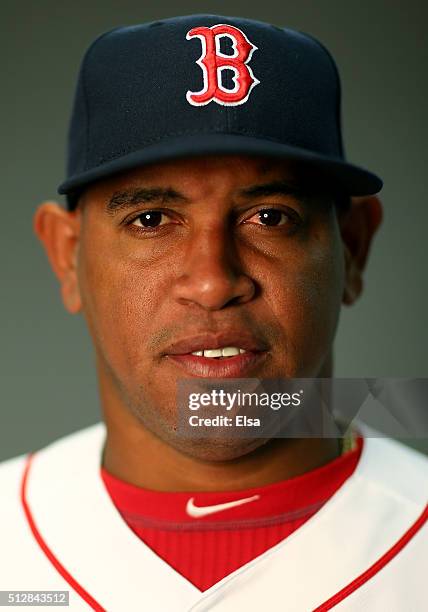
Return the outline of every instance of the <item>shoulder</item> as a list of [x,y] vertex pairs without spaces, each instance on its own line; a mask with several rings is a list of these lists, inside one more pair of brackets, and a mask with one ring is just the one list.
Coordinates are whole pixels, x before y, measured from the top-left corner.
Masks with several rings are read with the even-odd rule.
[[2,492],[2,498],[5,502],[7,499],[7,494],[9,494],[13,491],[18,491],[21,478],[27,461],[28,455],[29,454],[25,453],[7,460],[0,462],[0,489]]
[[[7,563],[0,562],[0,587],[12,590],[21,590],[24,579],[26,589],[62,590],[67,587],[63,579],[57,572],[52,570],[52,565],[43,552],[34,535],[26,511],[23,496],[23,484],[31,453],[26,453],[0,463],[0,489],[1,493],[0,516],[0,539]],[[79,455],[83,452],[82,461],[83,466],[88,462],[84,459],[91,452],[98,455],[105,424],[100,423],[95,425],[61,437],[36,452],[35,456],[48,468],[45,472],[47,477],[42,477],[39,482],[40,496],[48,498],[57,493],[58,485],[64,478],[64,465],[73,465]],[[49,478],[50,473],[54,473],[57,478]]]
[[371,486],[381,488],[386,495],[406,503],[424,507],[428,501],[428,457],[401,442],[385,437],[371,429],[363,427],[364,445],[359,467],[356,473],[357,477],[363,479]]
[[[37,451],[37,455],[44,458],[50,462],[54,462],[59,457],[68,452],[72,455],[80,449],[88,448],[88,452],[94,447],[99,447],[97,443],[103,435],[105,430],[105,424],[100,422],[96,424],[63,436],[53,441],[41,449]],[[4,461],[0,463],[0,489],[2,493],[2,503],[0,506],[0,517],[9,509],[13,510],[20,501],[20,492],[27,463],[32,453],[25,453]]]

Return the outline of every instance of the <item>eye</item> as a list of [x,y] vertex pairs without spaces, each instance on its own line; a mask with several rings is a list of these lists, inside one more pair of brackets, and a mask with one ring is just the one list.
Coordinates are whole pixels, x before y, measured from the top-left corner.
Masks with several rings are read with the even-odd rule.
[[151,229],[163,225],[167,222],[166,215],[163,211],[159,210],[149,210],[141,213],[130,222],[129,224],[137,227]]
[[298,220],[293,219],[291,213],[286,212],[283,210],[276,208],[265,208],[260,210],[254,215],[245,221],[247,223],[254,223],[260,225],[275,227],[294,223]]

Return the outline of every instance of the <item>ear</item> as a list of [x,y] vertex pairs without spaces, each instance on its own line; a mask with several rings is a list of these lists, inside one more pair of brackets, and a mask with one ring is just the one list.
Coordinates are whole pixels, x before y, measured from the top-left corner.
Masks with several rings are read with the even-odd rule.
[[52,268],[60,283],[62,299],[65,307],[70,313],[78,313],[82,306],[78,280],[77,267],[80,227],[80,209],[72,212],[66,210],[55,202],[45,202],[38,207],[33,220],[33,228],[35,233],[45,249]]
[[345,286],[342,300],[345,305],[352,305],[360,295],[363,288],[363,274],[367,261],[373,237],[382,222],[383,214],[382,204],[377,196],[351,198],[351,207],[340,216],[339,223],[344,247],[345,265]]

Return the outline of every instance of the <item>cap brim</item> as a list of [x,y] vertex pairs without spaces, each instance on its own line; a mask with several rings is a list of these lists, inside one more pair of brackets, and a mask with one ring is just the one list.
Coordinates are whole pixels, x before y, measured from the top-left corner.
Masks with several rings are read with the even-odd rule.
[[383,183],[379,177],[365,169],[338,158],[318,154],[308,150],[272,141],[239,135],[218,133],[203,134],[199,133],[163,141],[143,148],[70,177],[58,187],[59,194],[70,194],[81,191],[85,187],[94,182],[121,172],[130,170],[140,166],[169,160],[206,155],[234,155],[265,156],[302,162],[319,171],[338,192],[351,196],[362,196],[375,194],[381,190]]

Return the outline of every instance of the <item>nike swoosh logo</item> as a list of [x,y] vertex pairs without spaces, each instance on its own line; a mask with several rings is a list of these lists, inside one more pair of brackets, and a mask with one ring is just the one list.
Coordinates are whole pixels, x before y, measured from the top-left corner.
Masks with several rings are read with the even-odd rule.
[[209,506],[202,506],[204,507],[195,506],[194,501],[194,497],[190,498],[187,503],[186,507],[186,511],[188,515],[194,518],[198,518],[202,517],[221,511],[242,505],[256,500],[260,498],[260,495],[254,495],[254,496],[233,501]]

